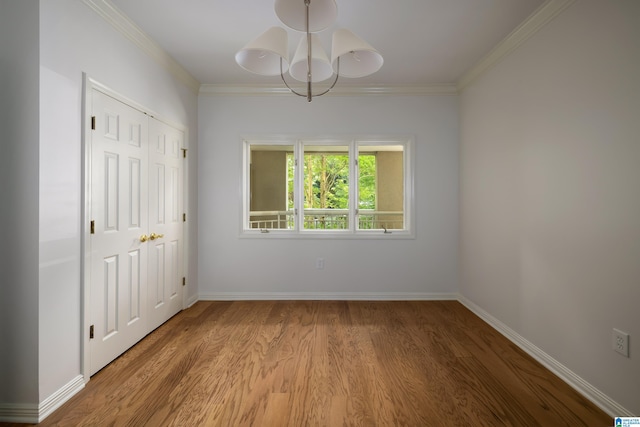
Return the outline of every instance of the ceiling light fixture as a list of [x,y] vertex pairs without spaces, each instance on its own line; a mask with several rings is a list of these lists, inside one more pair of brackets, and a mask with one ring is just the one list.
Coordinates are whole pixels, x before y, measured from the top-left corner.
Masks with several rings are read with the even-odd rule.
[[[337,17],[337,6],[335,0],[275,0],[275,12],[282,23],[291,29],[305,33],[299,43],[292,60],[289,64],[288,45],[288,36],[286,30],[280,27],[272,27],[249,43],[235,55],[235,60],[243,68],[258,75],[273,76],[280,75],[285,86],[294,94],[305,97],[311,102],[312,98],[326,94],[336,85],[339,77],[358,78],[367,76],[379,70],[384,62],[379,52],[370,45],[346,29],[338,29],[333,33],[331,55],[331,62],[322,47],[320,39],[316,33],[325,29],[334,23]],[[287,82],[284,75],[287,70],[293,79],[306,83],[306,93],[297,92]],[[329,88],[314,95],[311,84],[329,79],[334,75],[334,79]]]

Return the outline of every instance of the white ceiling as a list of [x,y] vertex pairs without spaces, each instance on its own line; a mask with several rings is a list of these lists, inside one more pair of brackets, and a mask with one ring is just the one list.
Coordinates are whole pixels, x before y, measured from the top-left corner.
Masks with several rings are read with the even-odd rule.
[[[349,83],[383,86],[406,85],[426,85],[456,83],[465,72],[484,56],[542,4],[545,0],[337,0],[338,10],[337,22],[330,28],[320,33],[325,49],[330,52],[331,33],[338,28],[348,28],[377,49],[384,56],[384,66],[376,73],[363,79],[348,79]],[[133,21],[202,84],[232,85],[279,83],[280,77],[263,77],[252,74],[240,68],[234,60],[235,53],[251,40],[273,25],[282,26],[274,12],[272,0],[110,0],[113,4]],[[289,31],[291,57],[301,34]]]

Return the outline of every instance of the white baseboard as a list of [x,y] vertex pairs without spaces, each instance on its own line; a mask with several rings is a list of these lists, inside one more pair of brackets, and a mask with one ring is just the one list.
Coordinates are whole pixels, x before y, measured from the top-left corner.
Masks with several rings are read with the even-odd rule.
[[436,300],[457,300],[458,295],[454,293],[413,293],[409,292],[393,293],[384,292],[374,293],[368,292],[364,293],[354,292],[242,292],[238,293],[230,292],[214,292],[199,295],[199,300],[208,301],[261,300],[348,300],[371,301]]
[[562,364],[523,337],[480,307],[462,295],[458,295],[458,301],[524,351],[597,406],[612,417],[617,416],[634,416],[631,412],[623,407]]
[[22,423],[35,424],[39,423],[77,393],[84,388],[85,384],[83,375],[79,375],[72,380],[49,397],[39,404],[0,404],[0,422]]
[[84,388],[85,384],[84,375],[78,375],[72,380],[52,395],[39,404],[39,422],[56,410],[77,393]]
[[17,423],[23,423],[34,424],[39,422],[39,410],[37,404],[20,404],[0,403],[0,422]]

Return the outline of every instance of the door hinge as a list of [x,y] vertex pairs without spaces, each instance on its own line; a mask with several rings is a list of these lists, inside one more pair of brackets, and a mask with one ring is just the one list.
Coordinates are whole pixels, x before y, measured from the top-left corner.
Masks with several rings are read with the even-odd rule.
[[182,280],[182,286],[186,286],[186,277],[183,277]]
[[96,116],[92,116],[91,119],[91,129],[94,130],[96,129]]
[[187,156],[187,150],[186,148],[182,148],[183,154],[183,158],[186,158]]
[[95,234],[95,220],[91,220],[90,225],[90,234]]
[[92,339],[94,338],[94,325],[92,325],[90,326],[89,335],[90,335],[89,338]]

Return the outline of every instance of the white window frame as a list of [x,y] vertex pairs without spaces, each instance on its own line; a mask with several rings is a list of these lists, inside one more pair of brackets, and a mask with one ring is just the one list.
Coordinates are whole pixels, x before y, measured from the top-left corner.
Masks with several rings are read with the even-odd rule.
[[[241,201],[240,238],[272,238],[353,239],[415,239],[414,166],[414,137],[405,135],[379,136],[369,136],[363,135],[347,137],[343,136],[331,136],[319,137],[313,136],[251,135],[242,137],[242,158]],[[358,146],[403,145],[404,196],[403,202],[404,229],[383,230],[377,229],[357,229],[358,189],[358,166],[355,160],[358,159]],[[319,146],[324,145],[331,146],[342,145],[347,146],[350,161],[349,174],[349,228],[340,230],[323,230],[304,229],[304,197],[302,193],[304,148],[305,145]],[[251,147],[256,145],[274,145],[293,146],[296,165],[294,172],[294,211],[295,229],[262,229],[250,228],[250,169]]]

